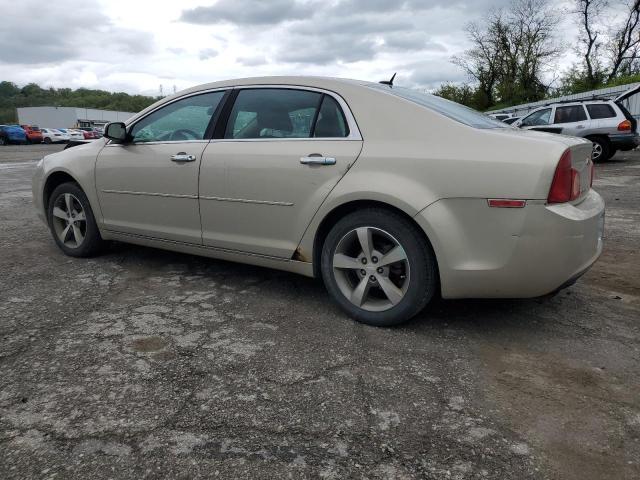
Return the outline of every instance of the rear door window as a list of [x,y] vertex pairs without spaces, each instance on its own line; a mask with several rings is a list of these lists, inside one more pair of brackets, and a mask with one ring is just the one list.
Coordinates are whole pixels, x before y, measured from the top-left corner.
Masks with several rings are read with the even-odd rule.
[[583,105],[574,105],[570,106],[556,107],[554,119],[554,124],[572,123],[586,120],[587,118]]
[[244,89],[239,92],[229,117],[224,138],[231,139],[268,139],[311,138],[313,127],[323,94],[318,92],[294,89],[257,88],[255,89]]
[[592,120],[593,119],[597,119],[612,118],[616,117],[616,113],[610,105],[606,104],[587,104],[587,109]]

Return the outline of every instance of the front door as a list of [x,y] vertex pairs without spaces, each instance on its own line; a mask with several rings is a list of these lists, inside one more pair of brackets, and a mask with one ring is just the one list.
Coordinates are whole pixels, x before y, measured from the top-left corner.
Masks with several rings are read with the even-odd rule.
[[198,176],[202,154],[209,140],[206,139],[214,113],[224,95],[221,90],[182,98],[166,105],[139,120],[128,129],[130,141],[123,144],[109,143],[99,154],[96,165],[96,186],[106,229],[118,232],[191,243],[201,243],[201,227],[198,204]]
[[203,243],[210,246],[290,259],[312,217],[332,189],[357,158],[362,147],[361,137],[346,105],[342,100],[330,94],[303,88],[247,88],[239,91],[233,107],[229,113],[223,138],[211,141],[203,155],[200,179],[200,208],[203,230]]

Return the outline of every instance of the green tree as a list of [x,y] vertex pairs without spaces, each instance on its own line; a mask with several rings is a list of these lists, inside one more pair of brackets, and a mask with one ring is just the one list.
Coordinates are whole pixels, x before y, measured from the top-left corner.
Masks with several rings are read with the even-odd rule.
[[131,95],[121,92],[111,92],[100,90],[81,88],[74,90],[67,88],[50,88],[44,89],[33,82],[20,88],[12,82],[0,81],[0,123],[17,123],[16,108],[32,106],[61,106],[78,107],[137,112],[145,108],[159,99],[141,95]]

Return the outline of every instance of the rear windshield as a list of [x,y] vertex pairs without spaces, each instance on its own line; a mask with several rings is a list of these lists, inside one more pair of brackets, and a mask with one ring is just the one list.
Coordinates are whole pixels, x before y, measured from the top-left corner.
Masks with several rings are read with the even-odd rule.
[[369,84],[370,87],[381,90],[412,102],[437,112],[461,123],[472,127],[484,129],[503,128],[512,128],[502,122],[494,119],[482,113],[452,101],[433,95],[402,87],[395,86],[391,87],[381,84]]

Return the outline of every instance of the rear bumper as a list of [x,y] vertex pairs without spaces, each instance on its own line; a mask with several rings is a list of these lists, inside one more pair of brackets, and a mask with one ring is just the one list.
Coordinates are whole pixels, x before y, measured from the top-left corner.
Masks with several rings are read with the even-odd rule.
[[604,200],[592,189],[580,204],[545,205],[543,201],[529,201],[524,209],[489,208],[485,199],[443,199],[431,205],[417,215],[416,219],[431,239],[439,265],[443,298],[527,298],[545,295],[566,286],[588,270],[603,251]]
[[614,148],[624,150],[629,150],[637,147],[640,143],[640,136],[636,133],[628,133],[626,134],[615,134],[609,135],[610,142]]

